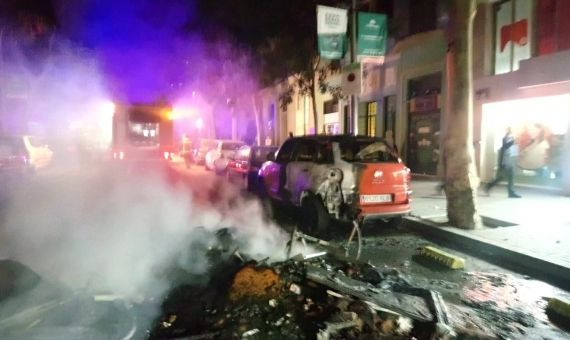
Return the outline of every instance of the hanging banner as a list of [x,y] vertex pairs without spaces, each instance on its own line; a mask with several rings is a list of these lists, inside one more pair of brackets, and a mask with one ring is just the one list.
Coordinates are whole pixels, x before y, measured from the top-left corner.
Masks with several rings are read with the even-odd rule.
[[361,92],[360,96],[362,101],[372,101],[381,99],[381,68],[382,64],[380,63],[361,61]]
[[347,25],[348,21],[347,17],[348,11],[344,9],[318,5],[317,8],[317,28],[319,53],[322,58],[329,59],[342,59],[347,49]]
[[358,17],[358,56],[369,56],[373,57],[384,56],[386,52],[387,31],[387,16],[384,14],[359,12]]

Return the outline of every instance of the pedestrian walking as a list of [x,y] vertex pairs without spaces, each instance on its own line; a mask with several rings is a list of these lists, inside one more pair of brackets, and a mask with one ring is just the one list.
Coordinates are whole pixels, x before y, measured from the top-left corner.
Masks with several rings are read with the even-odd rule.
[[509,198],[518,198],[522,197],[514,191],[514,174],[517,164],[517,158],[519,154],[519,148],[512,134],[511,128],[507,128],[506,134],[503,138],[501,148],[499,152],[499,167],[495,179],[486,185],[485,190],[488,194],[493,187],[506,177],[508,194]]

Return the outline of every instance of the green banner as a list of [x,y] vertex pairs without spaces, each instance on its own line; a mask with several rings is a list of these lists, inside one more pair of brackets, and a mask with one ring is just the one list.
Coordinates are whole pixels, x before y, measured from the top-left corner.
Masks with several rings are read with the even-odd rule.
[[317,23],[318,45],[319,53],[322,58],[329,59],[342,59],[347,49],[347,36],[346,38],[348,18],[347,15],[347,10],[343,9],[319,5],[317,8]]
[[387,30],[387,16],[384,14],[359,12],[358,19],[358,55],[363,56],[369,56],[373,57],[384,56],[386,52]]
[[346,35],[332,34],[325,35],[318,35],[318,44],[320,56],[325,59],[342,59],[347,49],[347,40]]

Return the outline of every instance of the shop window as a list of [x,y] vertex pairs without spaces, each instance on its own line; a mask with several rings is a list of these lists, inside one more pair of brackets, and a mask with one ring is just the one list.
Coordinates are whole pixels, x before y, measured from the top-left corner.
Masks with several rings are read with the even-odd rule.
[[392,95],[384,98],[384,127],[383,135],[385,136],[387,131],[391,131],[393,136],[395,132],[395,128],[396,106],[396,96]]
[[367,104],[366,125],[366,135],[369,136],[376,136],[376,128],[377,106],[377,102],[371,102]]
[[[488,140],[493,140],[492,149],[496,152],[488,154],[486,162],[498,166],[498,155],[506,129],[509,127],[518,145],[519,151],[515,176],[515,184],[527,184],[559,188],[562,184],[561,180],[565,173],[565,155],[564,148],[570,124],[570,94],[529,98],[483,104],[483,118],[489,128],[486,132]],[[492,177],[492,169],[487,169],[488,173],[484,176],[488,179]]]
[[518,70],[520,61],[531,58],[532,35],[533,25],[532,17],[533,1],[527,0],[509,0],[507,1],[502,1],[494,5],[495,39],[495,74],[502,74]]
[[566,0],[540,0],[537,5],[537,51],[538,55],[544,55],[570,49],[570,20],[566,20],[570,15],[570,1]]
[[324,114],[335,113],[339,112],[339,103],[338,99],[333,99],[324,102]]

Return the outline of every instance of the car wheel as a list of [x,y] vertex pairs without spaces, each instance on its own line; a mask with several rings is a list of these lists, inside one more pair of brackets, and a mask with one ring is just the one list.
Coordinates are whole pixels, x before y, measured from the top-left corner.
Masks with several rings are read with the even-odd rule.
[[263,197],[262,199],[261,197],[262,212],[263,216],[262,214],[263,219],[265,222],[269,222],[273,221],[274,217],[274,211],[275,205],[273,201],[270,197]]
[[247,173],[243,175],[243,183],[242,181],[243,186],[243,190],[247,192],[251,191],[250,190],[250,185],[249,174]]
[[268,194],[262,181],[259,186],[259,189],[257,193],[259,197],[262,208],[262,212],[264,221],[268,222],[273,220],[274,218],[274,210],[275,204],[271,198]]
[[328,230],[330,223],[330,217],[319,196],[310,193],[309,195],[302,199],[301,206],[300,224],[304,230],[317,234],[323,234]]

